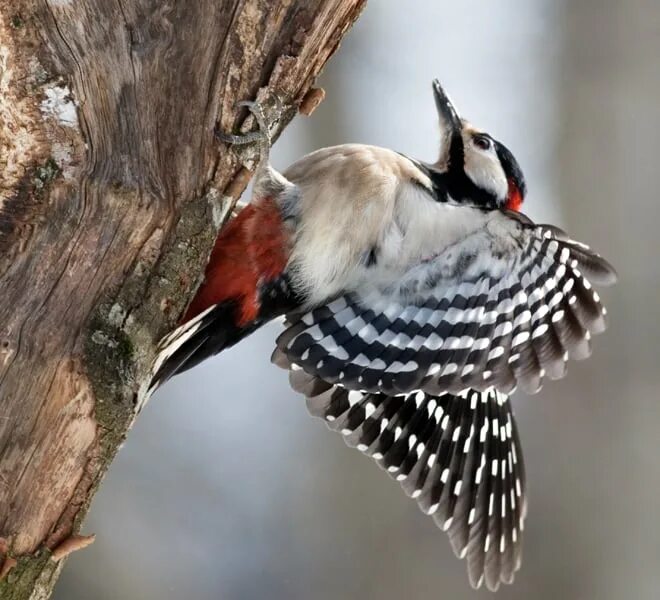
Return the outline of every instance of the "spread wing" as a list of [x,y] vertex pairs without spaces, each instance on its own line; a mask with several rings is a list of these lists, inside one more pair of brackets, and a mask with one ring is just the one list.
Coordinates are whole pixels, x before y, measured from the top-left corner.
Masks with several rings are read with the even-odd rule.
[[539,391],[543,377],[562,378],[569,355],[577,359],[589,356],[591,335],[605,328],[605,311],[591,283],[612,284],[616,276],[611,266],[586,246],[570,239],[558,228],[533,224],[519,215],[496,213],[492,221],[461,241],[408,268],[400,277],[384,285],[351,291],[331,302],[303,314],[289,315],[290,325],[279,338],[276,346],[289,362],[300,366],[306,373],[349,389],[394,395],[419,390],[434,394],[446,392],[457,393],[465,389],[510,391],[518,384],[528,392]]
[[507,392],[519,384],[528,391],[538,391],[544,374],[556,379],[564,375],[567,357],[582,358],[589,354],[591,334],[603,331],[605,312],[591,283],[610,284],[617,276],[605,260],[555,227],[532,224],[520,215],[496,213],[488,226],[400,273],[380,287],[355,288],[328,304],[303,313],[289,314],[287,328],[279,338],[272,361],[289,370],[292,387],[307,396],[309,411],[344,436],[345,441],[375,459],[449,536],[456,555],[467,560],[471,584],[496,590],[501,582],[510,583],[520,564],[526,503],[523,457]]
[[377,393],[350,391],[343,387],[324,383],[296,368],[291,371],[291,382],[294,388],[307,396],[308,409],[312,415],[324,419],[329,428],[342,434],[346,443],[371,457],[402,485],[403,489],[438,526],[448,533],[453,551],[460,558],[466,558],[470,582],[475,588],[484,583],[490,590],[497,590],[501,582],[511,583],[521,563],[523,530],[527,507],[524,467],[517,430],[508,396],[491,388],[483,392],[470,389],[457,394],[445,393],[434,395],[420,391],[394,396]]

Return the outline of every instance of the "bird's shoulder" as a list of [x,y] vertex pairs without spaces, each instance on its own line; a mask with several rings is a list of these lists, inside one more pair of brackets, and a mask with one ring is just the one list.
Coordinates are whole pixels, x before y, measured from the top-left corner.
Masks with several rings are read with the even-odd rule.
[[403,154],[387,148],[367,144],[349,143],[319,149],[304,156],[288,167],[284,172],[284,177],[301,188],[313,185],[317,187],[325,181],[332,180],[334,185],[350,186],[364,182],[371,184],[378,182],[384,183],[388,182],[411,181],[418,182],[430,187],[428,175],[420,168],[419,163]]

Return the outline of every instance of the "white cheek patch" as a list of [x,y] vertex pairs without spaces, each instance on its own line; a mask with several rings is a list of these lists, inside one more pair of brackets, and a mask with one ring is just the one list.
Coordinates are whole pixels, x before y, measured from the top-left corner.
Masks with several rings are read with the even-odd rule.
[[498,158],[493,150],[481,150],[476,148],[469,142],[465,144],[465,173],[478,187],[487,191],[495,195],[500,200],[505,200],[508,194],[508,184],[506,176]]

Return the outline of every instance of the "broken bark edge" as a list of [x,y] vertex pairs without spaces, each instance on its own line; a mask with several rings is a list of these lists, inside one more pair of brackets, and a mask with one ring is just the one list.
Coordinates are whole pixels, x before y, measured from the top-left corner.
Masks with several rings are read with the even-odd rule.
[[306,116],[311,116],[316,109],[321,103],[325,99],[326,93],[323,88],[311,88],[304,97],[300,105],[299,110],[300,113]]
[[57,562],[61,560],[72,553],[85,548],[90,545],[95,541],[95,534],[87,535],[80,535],[76,534],[63,541],[58,547],[53,550],[51,557],[52,561]]

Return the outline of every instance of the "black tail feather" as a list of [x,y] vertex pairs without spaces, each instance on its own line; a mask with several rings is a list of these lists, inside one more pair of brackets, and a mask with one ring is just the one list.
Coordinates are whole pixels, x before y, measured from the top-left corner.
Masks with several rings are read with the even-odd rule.
[[256,317],[247,323],[240,324],[241,306],[239,299],[224,300],[208,308],[176,329],[162,340],[159,345],[159,353],[154,363],[152,380],[149,389],[149,394],[176,374],[181,373],[194,367],[206,359],[234,345],[269,321],[296,308],[301,304],[301,300],[291,287],[287,275],[283,274],[275,279],[260,283],[258,291],[258,312]]
[[162,340],[159,347],[160,351],[154,365],[154,372],[149,390],[154,390],[175,375],[191,369],[206,359],[232,346],[261,326],[265,322],[259,319],[242,326],[236,325],[236,302],[228,301],[214,305],[190,321],[182,325]]

